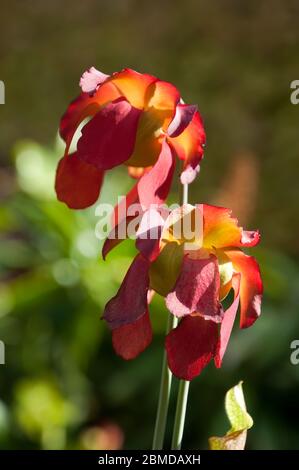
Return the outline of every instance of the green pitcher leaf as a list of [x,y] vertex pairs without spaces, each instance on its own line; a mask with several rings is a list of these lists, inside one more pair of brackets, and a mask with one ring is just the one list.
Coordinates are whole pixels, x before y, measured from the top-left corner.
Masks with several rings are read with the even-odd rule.
[[253,424],[253,421],[251,417],[247,412],[242,386],[242,381],[239,384],[233,387],[226,393],[225,402],[225,410],[231,426],[231,428],[224,437],[211,437],[209,440],[209,446],[210,450],[244,450],[247,434],[247,430],[251,428]]

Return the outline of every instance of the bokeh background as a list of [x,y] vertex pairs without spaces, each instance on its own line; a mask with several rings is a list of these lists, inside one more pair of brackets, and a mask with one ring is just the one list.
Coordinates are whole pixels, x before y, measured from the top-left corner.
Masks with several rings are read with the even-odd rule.
[[[225,392],[242,378],[248,407],[256,423],[248,435],[247,449],[299,449],[299,367],[290,363],[290,342],[299,337],[299,228],[298,139],[299,107],[290,104],[290,82],[299,78],[299,3],[295,0],[250,1],[146,0],[25,1],[3,0],[1,5],[0,52],[0,78],[6,84],[6,104],[0,106],[0,229],[0,338],[6,344],[6,364],[0,366],[0,448],[96,449],[150,448],[158,395],[166,313],[162,300],[156,297],[152,307],[155,338],[150,348],[134,361],[126,363],[113,354],[110,335],[100,318],[105,303],[116,291],[134,254],[134,242],[126,240],[104,263],[100,258],[101,242],[95,238],[94,231],[97,220],[94,209],[74,212],[56,201],[53,189],[55,166],[62,153],[62,146],[57,136],[58,120],[69,102],[78,92],[78,81],[82,72],[92,64],[108,74],[127,66],[173,82],[179,87],[186,102],[197,103],[205,121],[208,143],[200,177],[191,187],[190,202],[205,202],[231,206],[244,227],[261,229],[262,241],[260,247],[252,250],[261,264],[265,286],[265,298],[262,317],[252,329],[240,331],[236,325],[222,370],[215,370],[212,364],[192,384],[183,447],[187,449],[207,448],[208,437],[226,432],[228,427],[222,406]],[[117,193],[128,190],[131,183],[123,170],[115,170],[106,179],[102,201],[115,200]],[[173,420],[177,382],[175,380],[167,438],[168,447]],[[177,200],[175,184],[171,200]]]

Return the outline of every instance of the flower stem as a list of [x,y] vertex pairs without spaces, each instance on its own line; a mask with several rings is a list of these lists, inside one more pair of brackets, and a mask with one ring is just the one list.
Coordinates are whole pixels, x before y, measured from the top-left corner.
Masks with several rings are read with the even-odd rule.
[[[169,402],[170,392],[171,390],[172,374],[167,365],[167,360],[166,351],[164,351],[159,397],[157,413],[154,434],[152,450],[162,450],[163,448]],[[174,328],[178,325],[178,319],[174,315],[170,314],[168,316],[166,335]],[[186,184],[181,186],[181,204],[188,204],[188,185]],[[183,428],[181,429],[181,436],[183,432]],[[182,423],[184,427],[184,418]],[[187,403],[187,396],[186,401]]]
[[[184,428],[185,422],[186,412],[188,396],[190,381],[180,380],[178,394],[176,410],[174,426],[171,448],[173,450],[180,450],[181,446]],[[181,199],[183,204],[188,204],[188,184],[184,184],[182,188],[182,195]]]
[[[162,450],[163,446],[166,424],[169,402],[172,378],[172,374],[168,368],[167,362],[166,351],[164,351],[162,370],[160,389],[158,407],[152,449],[155,450]],[[177,323],[177,318],[173,315],[169,313],[168,318],[166,334],[168,334],[172,329],[176,327]]]
[[176,411],[174,427],[171,448],[173,450],[180,450],[181,446],[184,428],[185,422],[187,404],[189,388],[190,381],[180,380],[178,394]]

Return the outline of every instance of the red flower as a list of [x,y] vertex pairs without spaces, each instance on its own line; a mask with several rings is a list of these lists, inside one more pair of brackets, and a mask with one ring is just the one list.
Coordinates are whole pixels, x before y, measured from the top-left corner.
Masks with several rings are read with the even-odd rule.
[[[116,296],[107,303],[105,310],[104,317],[112,330],[114,348],[118,354],[127,359],[134,358],[149,345],[152,335],[148,310],[148,294],[151,289],[164,296],[166,300],[166,305],[170,312],[181,319],[178,327],[171,331],[166,338],[166,347],[169,367],[177,377],[189,380],[200,374],[201,370],[214,358],[216,366],[220,367],[226,350],[239,304],[240,302],[240,328],[250,327],[260,314],[263,287],[259,267],[254,258],[243,253],[240,248],[254,246],[261,240],[257,231],[248,232],[239,227],[236,219],[231,217],[231,211],[225,208],[202,204],[196,207],[186,205],[170,214],[166,221],[157,210],[155,216],[149,217],[152,208],[144,214],[138,229],[136,245],[140,252],[133,262]],[[202,217],[203,231],[194,231],[191,241],[183,235],[177,235],[177,229],[183,227],[188,217],[193,226],[196,217]],[[234,299],[230,307],[224,312],[222,302],[232,288],[234,292]],[[141,235],[152,233],[154,229],[158,235],[158,239],[146,238]]]
[[[165,199],[169,191],[174,169],[176,156],[184,162],[181,178],[182,182],[191,182],[197,174],[203,154],[205,135],[201,118],[195,106],[183,104],[178,91],[172,84],[160,80],[153,76],[126,69],[108,76],[92,68],[84,73],[80,81],[82,92],[70,105],[61,120],[60,133],[66,144],[65,154],[58,166],[56,180],[56,190],[58,199],[74,209],[84,208],[93,204],[98,198],[105,171],[124,163],[130,175],[139,179],[138,191],[140,199],[144,199],[146,204]],[[87,118],[91,118],[83,128],[74,153],[69,153],[71,143],[78,126]]]

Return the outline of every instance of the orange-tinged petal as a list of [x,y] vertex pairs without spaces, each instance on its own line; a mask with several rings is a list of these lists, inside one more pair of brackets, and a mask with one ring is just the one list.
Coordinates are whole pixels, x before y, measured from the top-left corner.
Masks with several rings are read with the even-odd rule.
[[178,158],[184,161],[184,170],[190,169],[193,170],[193,174],[186,183],[192,182],[192,176],[194,178],[198,172],[198,166],[202,160],[204,151],[203,148],[204,147],[206,138],[202,120],[198,112],[193,115],[193,118],[191,122],[179,136],[175,137],[168,137],[168,140],[174,148],[177,154]]
[[241,274],[240,298],[241,308],[240,327],[245,328],[251,326],[260,315],[261,311],[261,303],[263,291],[263,286],[259,266],[255,258],[244,254],[241,250],[235,249],[237,250],[225,250],[226,255],[231,259],[235,271]]
[[135,71],[131,69],[125,69],[120,72],[113,74],[109,80],[116,86],[122,96],[124,96],[131,104],[133,106],[140,109],[143,109],[146,103],[148,90],[148,87],[157,80],[156,77],[152,76],[148,74],[142,74]]
[[144,111],[141,113],[138,125],[134,150],[130,158],[126,163],[128,166],[139,167],[149,167],[155,164],[159,156],[163,139],[160,129],[161,123],[158,118],[157,113],[151,110],[152,111]]
[[202,206],[204,223],[203,242],[203,246],[208,249],[211,248],[219,248],[231,246],[235,246],[240,242],[241,236],[241,230],[238,226],[237,220],[231,216],[232,210],[222,207],[214,206],[203,204]]
[[160,122],[161,128],[166,131],[175,114],[176,107],[180,100],[180,96],[179,92],[175,86],[168,82],[160,80],[158,80],[150,86],[148,90],[148,97],[149,97],[146,108],[148,110],[153,110],[156,112],[157,118]]
[[255,246],[260,241],[259,233],[254,231],[243,231],[242,227],[238,226],[238,220],[231,216],[232,210],[222,207],[203,204],[202,206],[204,222],[204,229],[203,246],[208,249],[214,248]]

